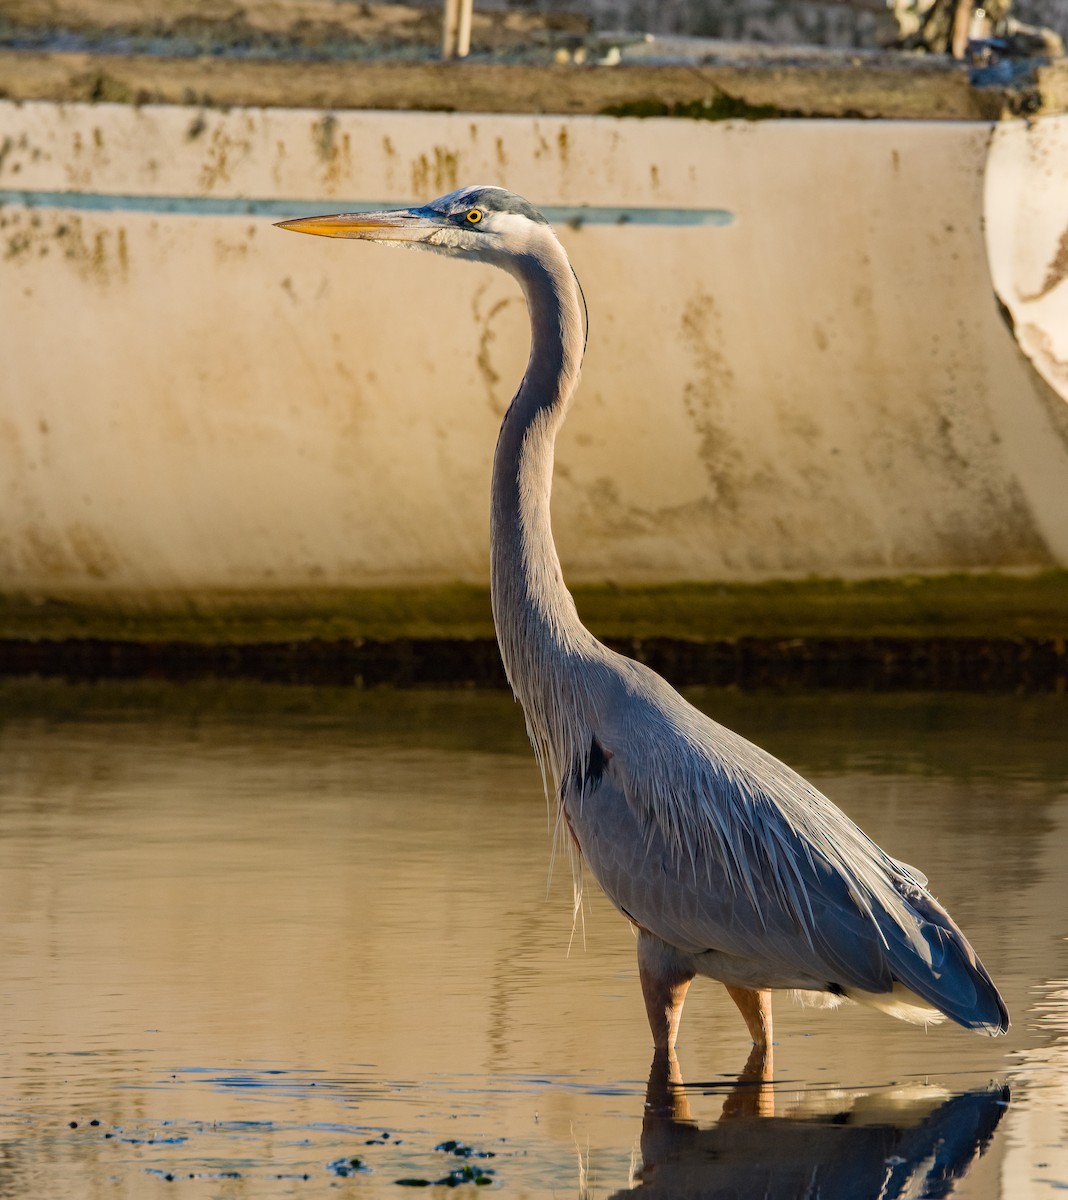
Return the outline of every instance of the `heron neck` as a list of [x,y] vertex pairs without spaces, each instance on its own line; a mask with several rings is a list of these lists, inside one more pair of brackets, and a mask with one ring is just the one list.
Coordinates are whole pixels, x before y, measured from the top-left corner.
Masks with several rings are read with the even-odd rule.
[[583,347],[582,315],[576,282],[562,247],[547,232],[545,248],[534,257],[523,257],[512,268],[524,291],[531,323],[531,348],[526,373],[503,421],[494,459],[491,510],[491,592],[495,626],[508,678],[530,718],[545,700],[545,689],[558,685],[570,659],[593,639],[582,624],[564,581],[551,527],[550,504],[555,440],[578,379]]

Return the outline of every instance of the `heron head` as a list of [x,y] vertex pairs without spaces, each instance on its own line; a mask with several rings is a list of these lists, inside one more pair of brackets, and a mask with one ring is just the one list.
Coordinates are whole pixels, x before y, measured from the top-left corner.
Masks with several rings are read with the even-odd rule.
[[281,228],[317,235],[365,240],[429,250],[455,257],[469,257],[503,266],[510,260],[526,252],[550,230],[546,219],[528,202],[503,188],[488,186],[469,186],[447,194],[422,207],[293,219],[277,223]]

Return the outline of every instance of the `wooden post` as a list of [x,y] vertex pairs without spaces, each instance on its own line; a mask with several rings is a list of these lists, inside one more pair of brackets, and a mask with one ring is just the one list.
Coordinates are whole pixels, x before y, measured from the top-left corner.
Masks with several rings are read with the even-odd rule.
[[442,59],[449,60],[456,56],[459,21],[459,14],[460,0],[444,0],[443,36],[442,45]]
[[473,0],[444,0],[444,14],[442,52],[442,59],[449,60],[458,57],[466,57],[470,51],[471,30],[473,15]]
[[973,5],[972,0],[957,0],[953,15],[950,43],[950,51],[953,58],[959,61],[965,57],[972,21]]
[[471,32],[473,16],[473,0],[459,0],[459,18],[456,51],[457,57],[466,57],[470,51]]

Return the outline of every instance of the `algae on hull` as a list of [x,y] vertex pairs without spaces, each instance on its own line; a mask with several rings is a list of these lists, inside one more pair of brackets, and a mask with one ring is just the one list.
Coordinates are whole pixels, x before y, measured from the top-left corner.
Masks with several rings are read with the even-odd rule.
[[[1068,638],[1068,570],[1053,570],[1031,574],[981,573],[859,580],[823,579],[782,580],[751,584],[709,582],[650,586],[583,585],[572,588],[582,618],[598,636],[617,639],[850,638]],[[0,596],[0,640],[91,638],[139,642],[227,645],[345,639],[453,639],[493,638],[488,588],[459,585],[265,593],[219,592],[190,595],[151,593],[94,596],[88,592],[42,597]]]
[[606,116],[646,118],[659,117],[712,121],[731,120],[764,120],[796,117],[802,114],[769,104],[753,104],[717,88],[712,96],[696,100],[668,103],[656,97],[650,97],[606,106],[600,113]]

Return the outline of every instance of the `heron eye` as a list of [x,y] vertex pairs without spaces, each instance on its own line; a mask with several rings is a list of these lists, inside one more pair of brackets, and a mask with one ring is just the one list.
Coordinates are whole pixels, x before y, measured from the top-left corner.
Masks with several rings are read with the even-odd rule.
[[466,214],[466,219],[469,224],[478,224],[482,219],[483,213],[477,209],[471,209]]

